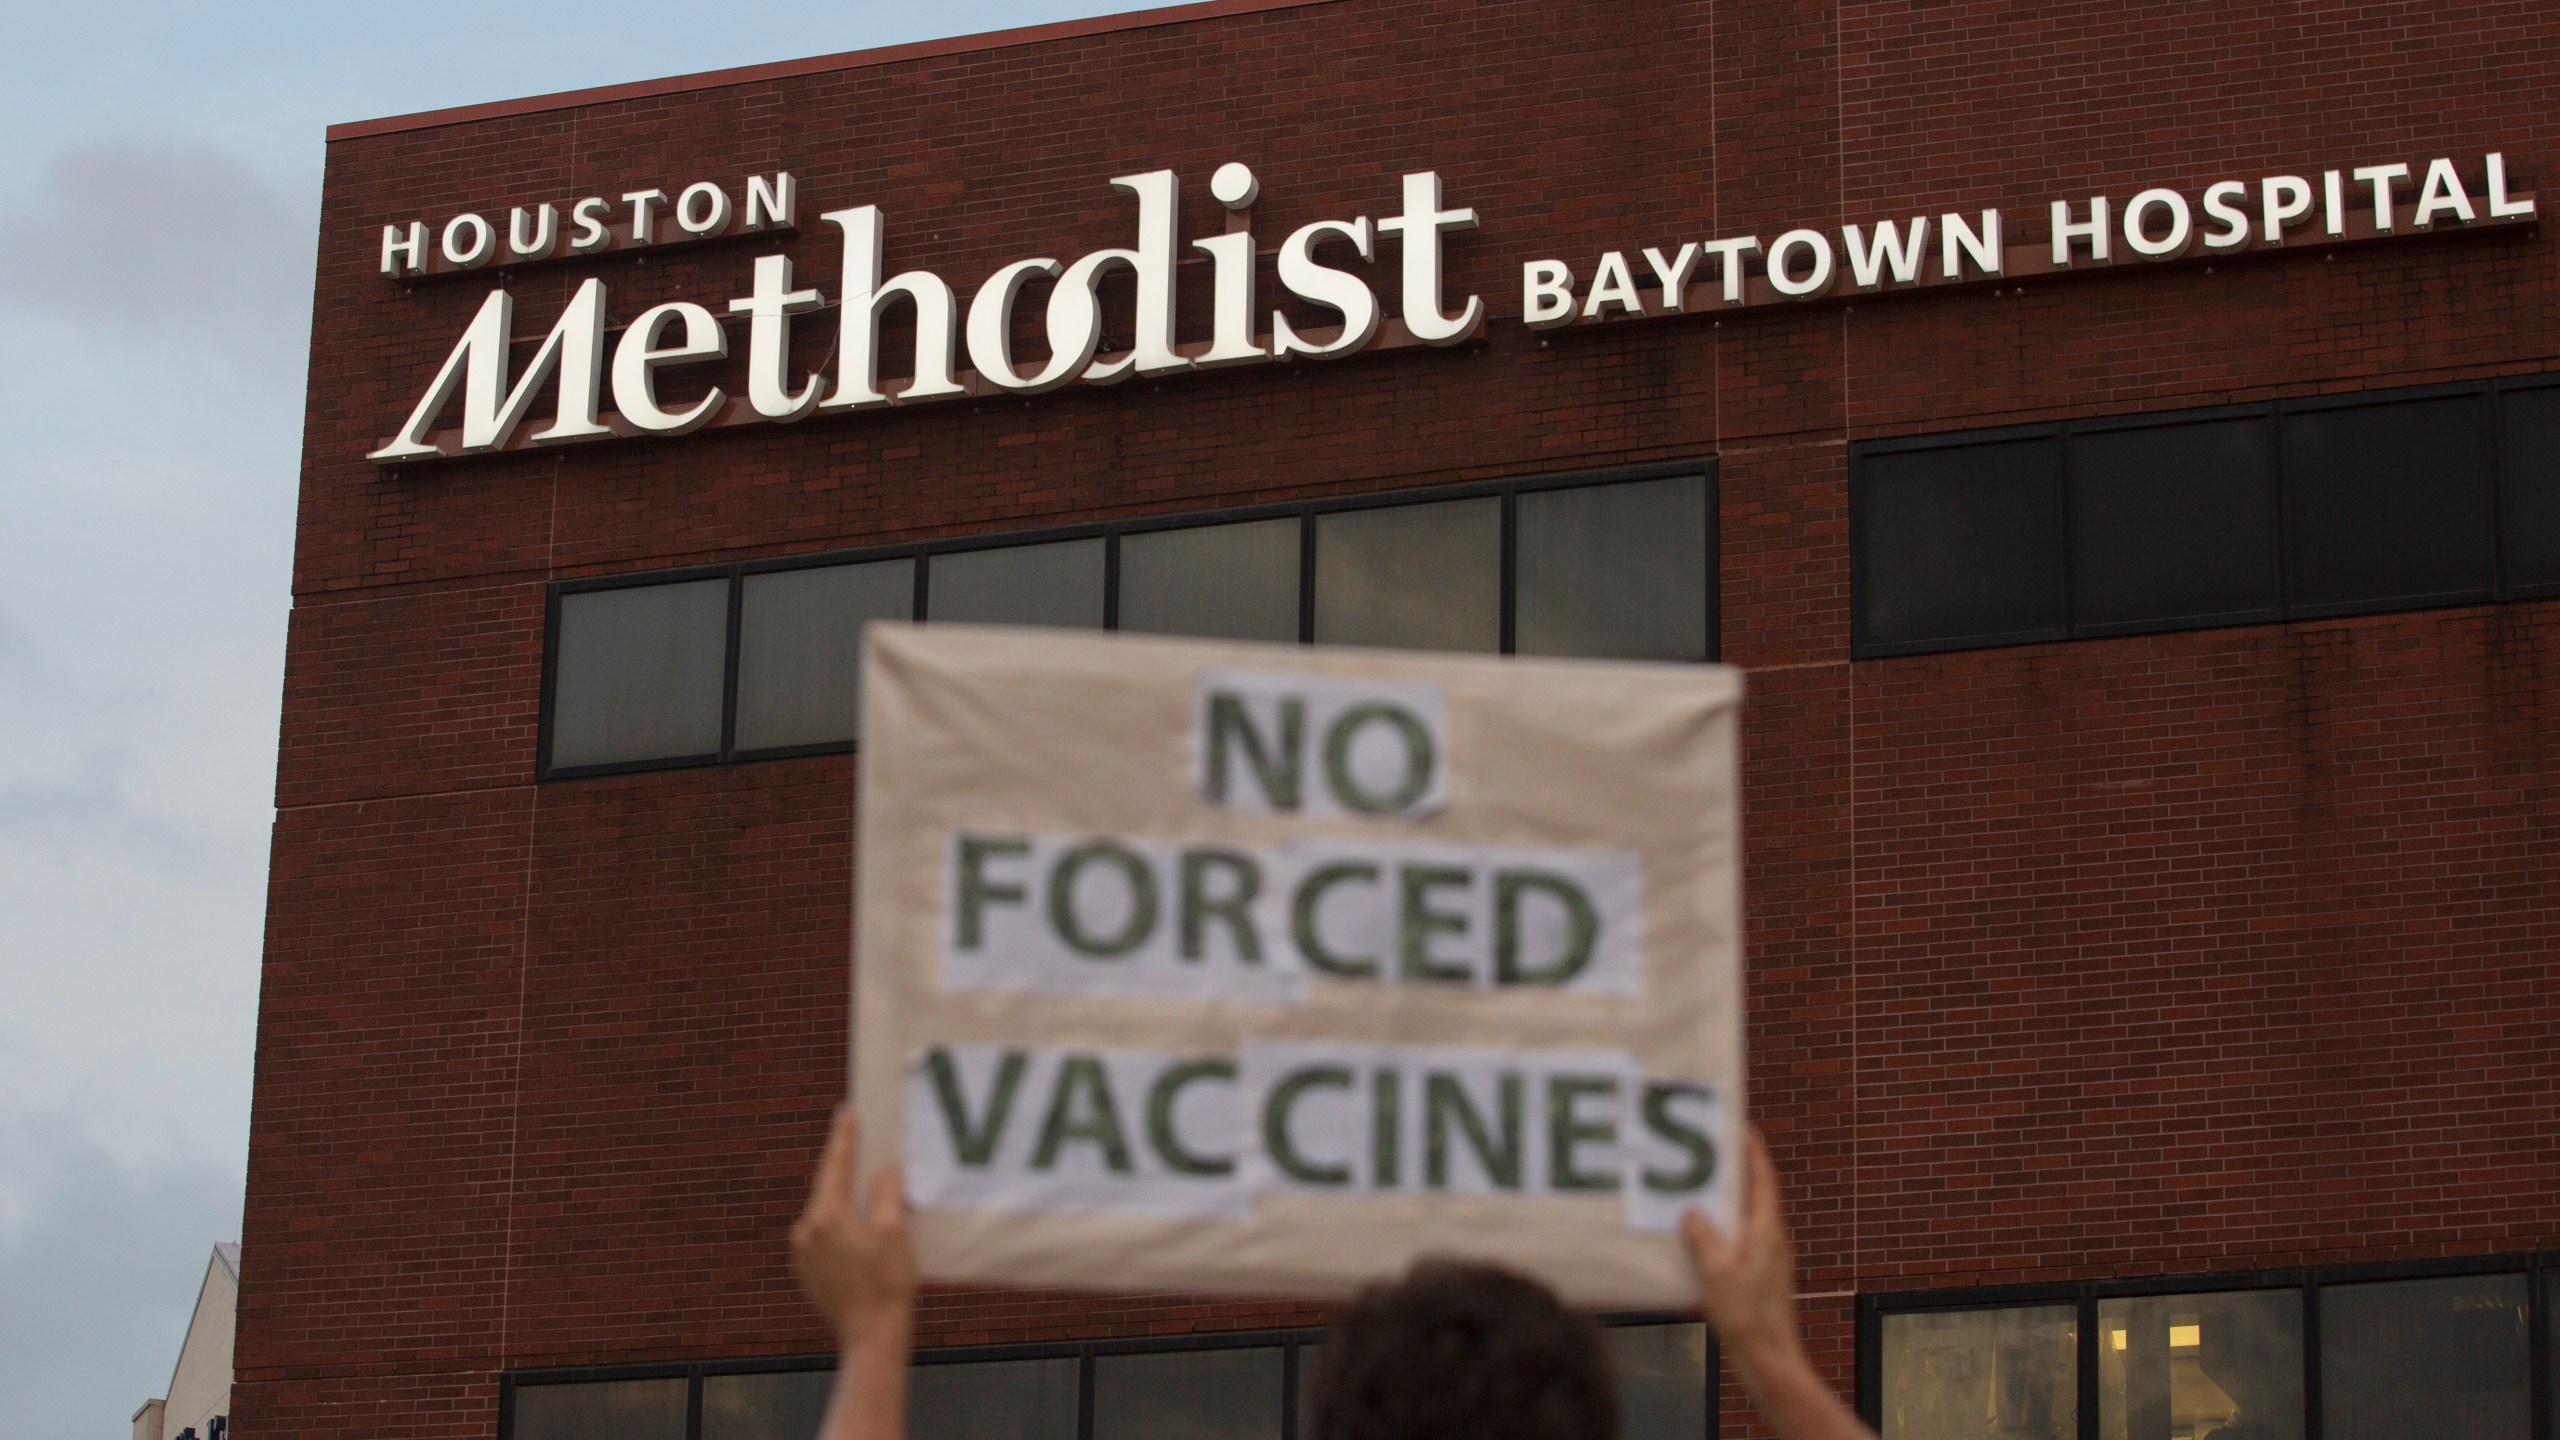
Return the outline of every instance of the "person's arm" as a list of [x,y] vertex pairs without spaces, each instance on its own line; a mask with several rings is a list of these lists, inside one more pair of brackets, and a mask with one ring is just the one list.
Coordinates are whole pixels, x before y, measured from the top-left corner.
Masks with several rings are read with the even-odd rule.
[[1693,1209],[1683,1217],[1683,1232],[1692,1256],[1704,1311],[1754,1401],[1782,1440],[1875,1440],[1875,1435],[1817,1372],[1805,1350],[1798,1324],[1790,1242],[1786,1231],[1777,1176],[1766,1145],[1755,1126],[1751,1134],[1738,1236],[1729,1238],[1702,1213]]
[[840,1364],[818,1440],[904,1440],[908,1362],[911,1348],[916,1277],[900,1168],[886,1165],[873,1179],[867,1204],[857,1205],[853,1192],[860,1130],[850,1108],[839,1108],[814,1178],[809,1201],[791,1233],[795,1269],[806,1294],[835,1331],[841,1348]]

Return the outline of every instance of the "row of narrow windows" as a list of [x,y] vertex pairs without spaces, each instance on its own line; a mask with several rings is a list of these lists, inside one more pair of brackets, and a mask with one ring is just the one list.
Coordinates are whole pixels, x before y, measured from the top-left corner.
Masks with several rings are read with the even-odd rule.
[[737,568],[559,587],[554,599],[544,773],[556,775],[843,749],[857,740],[860,627],[878,619],[1045,625],[1231,639],[1665,661],[1713,658],[1712,473],[1693,466],[1679,473],[1525,483],[1361,501],[915,547],[767,568]]
[[[552,590],[541,773],[558,777],[847,749],[858,741],[859,632],[872,619],[1010,623],[1267,641],[1663,661],[1706,661],[1719,653],[1715,471],[1707,465],[1586,475],[900,547],[798,560],[562,583]],[[2560,595],[2560,375],[1881,441],[1853,446],[1849,479],[1853,655],[1866,658]]]
[[[910,1373],[908,1434],[915,1440],[1295,1440],[1308,1433],[1306,1400],[1322,1332],[1262,1332],[1144,1342],[1009,1347],[1001,1351],[920,1352]],[[834,1374],[820,1361],[760,1369],[751,1362],[713,1366],[636,1368],[617,1372],[537,1372],[509,1376],[502,1403],[501,1440],[806,1440],[817,1431]],[[1602,1332],[1618,1379],[1622,1440],[1703,1440],[1710,1424],[1711,1350],[1705,1325],[1639,1322],[1612,1324]]]
[[[2412,1436],[2539,1440],[2560,1433],[2546,1379],[2560,1368],[2560,1259],[2545,1255],[2444,1264],[2386,1279],[2360,1269],[1868,1297],[1862,1305],[1859,1344],[1861,1404],[1886,1440],[2406,1440]],[[921,1353],[912,1374],[909,1434],[917,1440],[1299,1440],[1307,1433],[1305,1392],[1323,1333],[1309,1330]],[[500,1440],[803,1440],[816,1430],[834,1373],[819,1359],[516,1373],[505,1384]],[[1713,1440],[1717,1384],[1712,1341],[1703,1325],[1636,1319],[1603,1330],[1620,1388],[1623,1440]]]
[[1851,485],[1856,654],[1869,657],[2560,595],[2560,385],[2536,376],[2525,381],[2420,388],[1873,443],[1855,449]]

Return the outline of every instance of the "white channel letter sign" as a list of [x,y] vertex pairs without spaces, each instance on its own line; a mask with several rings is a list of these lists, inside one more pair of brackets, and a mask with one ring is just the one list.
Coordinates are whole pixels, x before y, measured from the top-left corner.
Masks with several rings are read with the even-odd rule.
[[1685,1303],[1676,1220],[1692,1206],[1729,1221],[1743,1103],[1735,760],[1740,681],[1721,667],[1447,657],[973,627],[878,624],[867,629],[852,1089],[866,1125],[866,1165],[904,1161],[925,1273],[938,1280],[1339,1296],[1428,1252],[1476,1255],[1531,1269],[1583,1304],[1641,1306]]
[[[584,277],[546,333],[518,335],[511,291],[492,289],[395,431],[367,454],[378,465],[809,419],[1262,364],[1331,361],[1382,349],[1457,346],[1479,338],[1495,313],[1484,296],[1446,293],[1450,239],[1486,226],[1477,208],[1453,202],[1439,171],[1407,172],[1372,213],[1307,221],[1278,242],[1266,277],[1248,217],[1262,184],[1242,162],[1225,163],[1208,186],[1235,221],[1223,234],[1183,239],[1178,174],[1166,168],[1107,180],[1135,213],[1132,239],[1070,260],[1038,255],[1005,263],[966,292],[929,267],[890,271],[891,225],[882,204],[860,203],[820,213],[844,277],[834,298],[799,282],[786,249],[751,256],[743,294],[710,304],[676,299],[624,317],[619,340],[605,276]],[[2123,194],[2071,194],[2019,213],[1938,209],[1744,235],[1645,237],[1587,260],[1525,258],[1513,319],[1530,329],[1683,318],[1959,285],[2000,287],[2126,263],[2194,262],[2534,224],[2538,202],[2513,182],[2504,151],[2422,156],[2246,177],[2186,177]],[[773,171],[730,185],[706,179],[384,224],[367,238],[384,276],[403,285],[713,241],[796,239],[802,198],[794,175]],[[834,306],[833,372],[800,370],[791,359],[794,326]],[[1196,252],[1210,269],[1206,315],[1179,314],[1177,267]],[[1038,284],[1043,354],[1015,354],[1014,324]],[[661,379],[682,372],[711,380],[680,408],[661,400]],[[883,356],[880,337],[894,315],[913,336],[907,354]],[[1120,313],[1105,313],[1104,280],[1125,271],[1133,280]],[[1273,288],[1300,304],[1300,321],[1268,300]],[[509,346],[539,341],[519,374]],[[1393,263],[1390,306],[1373,279]],[[1130,336],[1127,350],[1104,350],[1105,336]]]

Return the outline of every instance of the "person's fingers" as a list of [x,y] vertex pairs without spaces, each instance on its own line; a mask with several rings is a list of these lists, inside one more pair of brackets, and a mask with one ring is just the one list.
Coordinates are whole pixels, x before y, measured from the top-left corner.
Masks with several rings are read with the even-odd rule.
[[1731,1244],[1723,1232],[1703,1210],[1691,1207],[1681,1215],[1681,1232],[1694,1262],[1702,1271],[1720,1270],[1729,1262],[1732,1252]]
[[1765,1137],[1756,1125],[1751,1128],[1748,1147],[1747,1202],[1742,1227],[1745,1231],[1782,1226],[1782,1204],[1776,1167]]
[[837,1214],[844,1208],[849,1195],[848,1182],[858,1145],[858,1123],[849,1106],[838,1106],[812,1180],[812,1190],[803,1215],[811,1219]]

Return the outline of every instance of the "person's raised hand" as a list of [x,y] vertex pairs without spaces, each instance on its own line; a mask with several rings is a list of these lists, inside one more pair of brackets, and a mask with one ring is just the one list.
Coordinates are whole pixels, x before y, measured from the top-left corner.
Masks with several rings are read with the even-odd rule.
[[1791,1248],[1785,1226],[1778,1178],[1765,1140],[1754,1125],[1746,1149],[1746,1168],[1737,1234],[1728,1236],[1699,1210],[1689,1209],[1682,1218],[1683,1235],[1693,1260],[1703,1310],[1729,1351],[1742,1361],[1785,1356],[1800,1349]]
[[790,1233],[795,1269],[803,1289],[848,1350],[884,1339],[903,1347],[911,1326],[916,1277],[901,1173],[897,1165],[884,1166],[873,1178],[867,1203],[857,1205],[854,1193],[860,1127],[849,1107],[839,1107],[821,1157],[806,1207]]

